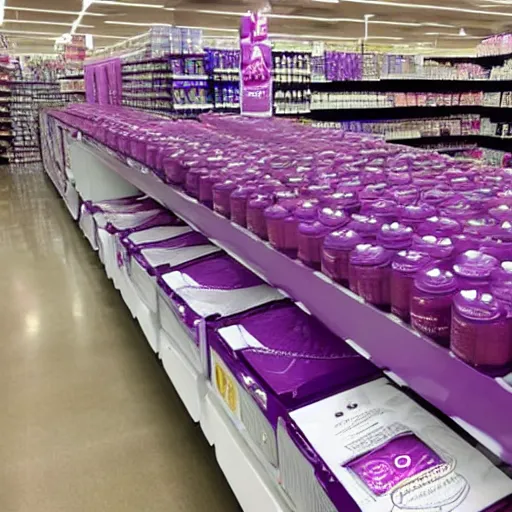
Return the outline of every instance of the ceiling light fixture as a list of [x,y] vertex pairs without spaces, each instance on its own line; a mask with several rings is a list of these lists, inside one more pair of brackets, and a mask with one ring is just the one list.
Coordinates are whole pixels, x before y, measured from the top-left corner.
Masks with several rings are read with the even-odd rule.
[[463,37],[467,36],[466,32],[464,28],[460,28],[459,32],[459,36]]
[[163,9],[166,5],[158,4],[148,4],[142,3],[126,2],[114,0],[92,0],[91,4],[92,3],[99,5],[103,4],[104,5],[116,5],[126,7],[138,7],[142,8]]
[[501,15],[507,17],[512,17],[512,12],[495,12],[491,13],[484,11],[471,9],[425,4],[414,4],[398,2],[392,2],[380,0],[343,0],[343,2],[373,5],[379,5],[389,7],[397,7],[444,11],[455,12],[460,13],[492,15]]
[[[5,18],[4,23],[29,24],[53,25],[60,26],[69,26],[69,23],[61,22],[46,21],[26,20],[20,20],[6,19]],[[94,25],[79,25],[80,27],[89,28],[94,28]]]
[[[19,11],[24,12],[35,12],[55,14],[72,15],[79,15],[81,12],[73,11],[58,10],[31,8],[23,7],[5,6],[5,10]],[[95,16],[104,17],[104,14],[94,13],[88,13],[89,16]]]
[[5,0],[0,0],[0,25],[2,25],[4,21],[5,13]]
[[339,0],[311,0],[314,2],[324,3],[328,3],[332,4],[339,3]]
[[46,32],[41,32],[37,31],[35,32],[30,30],[30,31],[3,29],[1,31],[2,33],[17,34],[39,35],[55,36],[56,37],[60,36],[60,33]]
[[90,34],[80,33],[76,33],[76,35],[86,36],[91,35],[95,38],[107,39],[111,39],[124,40],[128,38],[125,36],[120,36],[96,34]]

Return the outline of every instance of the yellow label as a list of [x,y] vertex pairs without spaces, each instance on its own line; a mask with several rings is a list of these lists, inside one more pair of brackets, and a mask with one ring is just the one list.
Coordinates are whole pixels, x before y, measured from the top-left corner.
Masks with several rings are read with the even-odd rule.
[[227,405],[231,412],[240,418],[239,399],[237,385],[228,369],[226,367],[221,361],[216,354],[213,355],[214,379],[215,387],[217,391]]

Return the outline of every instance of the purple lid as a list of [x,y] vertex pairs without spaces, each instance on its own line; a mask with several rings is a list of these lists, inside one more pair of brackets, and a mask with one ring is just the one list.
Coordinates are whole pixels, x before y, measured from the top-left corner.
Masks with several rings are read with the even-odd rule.
[[[394,185],[405,185],[410,184],[412,180],[411,173],[407,172],[399,171],[401,172],[394,171],[390,171],[387,178],[389,184]],[[407,166],[402,167],[405,171],[407,170]]]
[[365,238],[375,238],[379,232],[382,224],[377,218],[369,216],[355,214],[350,218],[352,219],[348,225],[349,228],[352,229]]
[[350,264],[356,266],[386,266],[390,264],[392,257],[392,252],[381,246],[368,244],[360,244],[355,247],[350,256]]
[[488,292],[479,290],[462,290],[455,295],[453,305],[458,314],[462,317],[472,321],[485,322],[494,321],[506,317],[506,310],[503,304],[492,294]]
[[491,290],[495,297],[507,304],[512,305],[512,261],[506,261],[501,263],[500,267],[494,270],[491,276]]
[[318,216],[318,205],[317,201],[313,200],[308,200],[300,202],[294,212],[295,217],[299,222],[303,221],[306,222],[316,220]]
[[413,229],[397,222],[394,222],[390,224],[384,224],[381,228],[377,236],[377,242],[387,249],[407,249],[412,243],[413,233]]
[[426,235],[430,234],[438,236],[446,236],[450,237],[456,234],[462,233],[463,229],[461,225],[455,220],[445,217],[434,216],[426,219],[417,229],[417,233],[420,235]]
[[401,213],[402,218],[407,220],[420,221],[424,220],[436,214],[436,208],[429,204],[424,203],[417,205],[408,205],[402,208]]
[[421,291],[431,294],[449,294],[455,292],[457,288],[457,282],[453,273],[438,266],[427,265],[427,266],[420,270],[417,275],[415,281],[415,287]]
[[335,205],[346,209],[358,207],[360,203],[357,192],[349,190],[342,190],[334,193],[325,197],[325,202],[331,205]]
[[305,223],[299,223],[298,228],[299,233],[305,235],[313,237],[317,237],[324,236],[330,231],[325,225],[318,221],[313,222]]
[[230,197],[232,198],[239,199],[246,199],[256,192],[256,186],[252,185],[243,185],[238,187],[232,192]]
[[455,253],[458,254],[462,253],[468,250],[474,249],[474,250],[478,249],[482,240],[481,237],[476,236],[471,234],[458,234],[451,237],[451,238]]
[[264,211],[265,218],[274,220],[279,219],[283,219],[291,215],[290,211],[284,207],[278,204],[274,205],[268,206]]
[[324,207],[319,211],[318,216],[319,221],[324,225],[330,228],[338,229],[344,226],[350,222],[350,219],[345,213],[342,209],[334,209],[330,207]]
[[419,192],[416,186],[410,185],[406,185],[404,186],[397,186],[390,190],[391,197],[400,204],[411,204],[416,202],[419,198]]
[[421,197],[422,201],[431,205],[435,206],[440,205],[447,200],[453,197],[456,194],[453,190],[445,188],[433,188],[423,192]]
[[272,205],[272,200],[270,196],[262,194],[258,194],[250,199],[248,203],[248,208],[253,209],[264,209],[271,205]]
[[504,241],[500,239],[485,238],[485,239],[479,241],[478,247],[481,252],[492,256],[501,261],[506,261],[512,259],[512,241]]
[[464,222],[464,233],[466,233],[478,236],[485,236],[493,234],[494,228],[497,224],[495,219],[491,217],[479,217],[475,218],[472,218]]
[[355,231],[351,229],[341,229],[343,230],[336,231],[327,235],[325,239],[323,244],[324,248],[329,249],[351,250],[363,242],[362,238]]
[[413,249],[423,252],[436,259],[442,259],[450,257],[453,254],[454,246],[451,239],[447,237],[438,237],[434,235],[424,235],[422,238],[418,235],[414,235],[413,240]]
[[490,209],[489,212],[491,216],[499,221],[512,221],[512,207],[506,204],[502,204]]
[[398,217],[399,208],[396,202],[391,200],[383,199],[379,199],[371,202],[363,206],[362,213],[368,215],[372,215],[378,218]]
[[360,192],[359,197],[361,201],[371,201],[376,200],[382,197],[386,190],[388,186],[386,183],[379,183],[373,184],[368,185]]
[[512,242],[512,221],[504,221],[498,226],[496,228],[493,234],[493,238],[496,238],[508,242]]
[[237,182],[231,179],[226,179],[226,180],[215,183],[213,187],[213,190],[218,191],[231,191],[235,190],[237,186]]
[[459,220],[463,220],[468,219],[474,217],[478,217],[478,211],[470,204],[464,200],[459,200],[453,204],[447,205],[443,205],[441,212],[442,215],[453,219]]
[[484,279],[490,277],[491,273],[499,266],[499,261],[494,257],[477,250],[468,250],[457,257],[453,269],[454,273],[460,278],[473,279]]
[[404,250],[397,253],[393,259],[392,266],[392,270],[406,274],[414,274],[427,265],[431,260],[428,254],[414,250]]

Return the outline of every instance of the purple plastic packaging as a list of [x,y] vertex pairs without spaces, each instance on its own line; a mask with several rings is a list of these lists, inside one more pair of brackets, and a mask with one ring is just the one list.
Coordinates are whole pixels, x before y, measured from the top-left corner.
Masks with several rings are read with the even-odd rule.
[[[374,495],[381,496],[391,491],[402,482],[416,476],[420,473],[433,469],[445,462],[434,451],[413,434],[406,434],[395,438],[376,449],[357,458],[345,465],[359,477]],[[402,466],[396,463],[402,458],[409,463]]]
[[210,172],[205,168],[193,168],[195,169],[190,169],[186,176],[185,189],[188,194],[193,197],[197,199],[199,198],[200,188],[200,180],[202,176],[207,176]]
[[494,372],[502,370],[503,374],[507,374],[509,370],[507,366],[512,362],[512,324],[508,318],[506,308],[490,292],[474,290],[462,290],[454,297],[451,333],[451,350],[460,358],[471,365]]
[[231,214],[231,207],[230,198],[231,194],[238,186],[236,182],[230,179],[228,179],[221,182],[216,183],[213,187],[213,208],[216,212],[225,217],[230,218]]
[[355,247],[363,242],[363,239],[354,231],[350,229],[344,229],[342,230],[333,232],[326,236],[323,245],[321,263],[322,272],[335,281],[344,285],[348,285],[349,279],[349,266],[350,254]]
[[300,223],[298,226],[298,258],[305,264],[314,268],[319,269],[321,265],[321,259],[323,240],[330,230],[324,224],[318,221],[315,221],[311,223]]
[[230,196],[230,202],[231,220],[241,226],[246,227],[247,223],[247,207],[250,197],[256,193],[256,186],[252,185],[244,185],[235,189]]
[[391,305],[391,312],[407,323],[410,319],[410,305],[412,290],[417,272],[426,266],[432,260],[427,254],[413,250],[401,251],[394,257],[392,265],[390,291]]
[[434,216],[427,219],[417,227],[417,232],[420,236],[429,235],[433,235],[443,237],[451,237],[457,234],[461,234],[463,230],[462,225],[458,222],[452,219],[445,217]]
[[391,303],[390,294],[390,281],[392,252],[380,246],[365,244],[359,244],[352,252],[350,256],[349,271],[349,279],[350,289],[359,295],[367,302],[383,309],[388,309]]
[[199,179],[199,201],[210,208],[214,207],[213,206],[213,188],[215,184],[222,181],[225,177],[221,172],[217,171],[212,171],[206,174],[200,174]]
[[457,257],[453,266],[453,271],[457,279],[459,289],[463,290],[468,289],[480,289],[485,288],[489,284],[492,272],[499,267],[499,261],[491,255],[475,250],[470,250],[461,254]]
[[371,242],[375,241],[383,223],[374,217],[356,214],[351,216],[351,220],[347,227],[357,232],[361,236],[363,240],[367,242]]
[[386,249],[396,251],[407,249],[412,245],[413,233],[413,229],[397,222],[389,224],[384,224],[381,228],[377,236],[377,243]]
[[435,215],[437,210],[431,205],[424,203],[417,205],[408,205],[402,208],[401,212],[400,221],[404,224],[411,227],[415,228],[423,223],[427,219]]
[[428,254],[431,258],[440,260],[450,258],[454,251],[454,246],[451,239],[447,237],[437,237],[433,235],[426,235],[422,237],[414,234],[412,247],[414,250]]
[[451,309],[453,297],[457,290],[457,282],[453,273],[438,266],[429,265],[417,272],[411,297],[411,323],[414,328],[444,346],[448,346],[449,342],[451,323]]
[[247,204],[246,215],[247,223],[247,227],[250,231],[263,240],[267,240],[268,238],[267,226],[264,212],[266,208],[272,205],[272,199],[267,195],[258,194],[250,199]]

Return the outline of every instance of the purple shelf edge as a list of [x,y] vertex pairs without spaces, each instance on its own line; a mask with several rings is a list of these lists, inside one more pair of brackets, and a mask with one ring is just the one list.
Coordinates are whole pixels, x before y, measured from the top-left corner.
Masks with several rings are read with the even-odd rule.
[[164,183],[147,168],[136,169],[105,150],[98,151],[96,143],[91,144],[84,140],[89,149],[102,159],[116,172],[132,184],[170,209],[271,284],[301,303],[315,316],[340,337],[354,341],[381,368],[392,372],[406,385],[458,423],[480,442],[506,462],[512,463],[512,389],[503,379],[496,380],[479,372],[453,356],[450,352],[417,333],[392,315],[383,313],[368,305],[348,290],[336,284],[325,276],[280,253],[254,235],[204,206],[182,192]]

